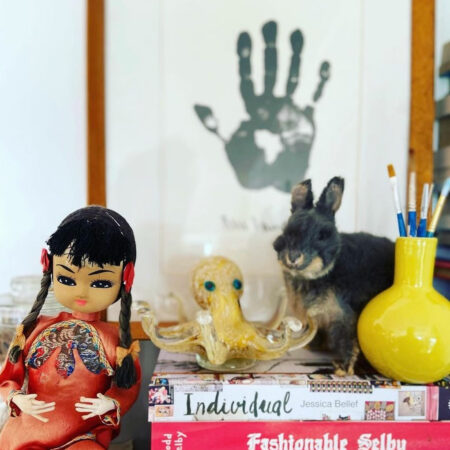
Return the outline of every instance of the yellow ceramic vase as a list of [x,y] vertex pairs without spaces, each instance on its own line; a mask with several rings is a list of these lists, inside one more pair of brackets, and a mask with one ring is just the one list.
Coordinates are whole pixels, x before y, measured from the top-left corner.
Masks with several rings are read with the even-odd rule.
[[397,238],[395,250],[395,274],[393,286],[381,293],[369,302],[361,314],[358,324],[358,337],[361,348],[368,361],[384,376],[409,383],[426,383],[439,380],[450,373],[450,302],[433,288],[432,283],[437,242],[436,238],[407,238]]

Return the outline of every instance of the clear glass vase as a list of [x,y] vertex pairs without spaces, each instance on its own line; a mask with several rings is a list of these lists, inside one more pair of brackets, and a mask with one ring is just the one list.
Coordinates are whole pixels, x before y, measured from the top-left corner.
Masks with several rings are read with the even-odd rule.
[[25,275],[21,276],[17,276],[12,278],[10,282],[10,286],[11,294],[13,298],[13,303],[18,304],[31,304],[33,303],[40,288],[41,277],[37,275]]
[[27,314],[28,312],[28,307],[24,305],[1,305],[0,308],[0,368],[6,357],[9,346],[15,334],[16,328]]

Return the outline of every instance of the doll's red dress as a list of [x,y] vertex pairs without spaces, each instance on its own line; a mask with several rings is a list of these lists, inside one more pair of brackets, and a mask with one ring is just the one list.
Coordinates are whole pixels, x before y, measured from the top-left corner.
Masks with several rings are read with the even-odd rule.
[[[55,317],[40,316],[35,328],[28,338],[24,349],[17,363],[6,362],[0,374],[0,394],[9,405],[11,416],[0,434],[0,450],[27,450],[81,448],[107,448],[110,440],[118,434],[121,415],[129,409],[138,395],[140,384],[140,367],[137,358],[135,362],[138,379],[137,383],[129,389],[120,388],[111,382],[115,370],[116,348],[118,344],[118,331],[116,327],[100,320],[100,313],[85,314],[76,312],[72,314],[64,312]],[[42,415],[50,420],[44,423],[27,414],[21,414],[20,410],[14,403],[14,394],[17,390],[28,394],[35,393],[38,399],[47,402],[56,402],[54,411]],[[117,408],[100,417],[99,415],[87,420],[81,418],[87,413],[80,413],[75,410],[75,403],[79,402],[81,396],[88,398],[96,398],[99,392],[113,400]],[[23,384],[28,377],[28,386]]]

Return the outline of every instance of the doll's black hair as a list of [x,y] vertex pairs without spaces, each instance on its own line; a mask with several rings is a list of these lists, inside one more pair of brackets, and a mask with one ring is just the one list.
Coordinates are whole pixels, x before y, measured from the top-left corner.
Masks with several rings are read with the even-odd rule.
[[[50,258],[54,255],[61,256],[68,249],[71,263],[76,266],[80,266],[87,260],[101,266],[105,264],[118,265],[122,263],[124,268],[128,263],[135,263],[136,257],[136,247],[134,235],[130,226],[124,218],[114,211],[100,206],[89,206],[75,211],[65,218],[47,242],[50,252]],[[121,300],[121,309],[119,319],[119,346],[129,350],[131,343],[130,320],[132,298],[131,293],[127,291],[123,282],[118,295]],[[28,336],[33,329],[37,318],[48,294],[48,290],[51,284],[51,275],[52,265],[50,264],[49,270],[43,273],[40,290],[30,312],[22,322],[24,336]],[[117,386],[127,389],[136,383],[136,372],[132,357],[129,353],[116,368],[115,379]],[[12,345],[9,358],[12,362],[16,362],[23,348],[23,345]]]

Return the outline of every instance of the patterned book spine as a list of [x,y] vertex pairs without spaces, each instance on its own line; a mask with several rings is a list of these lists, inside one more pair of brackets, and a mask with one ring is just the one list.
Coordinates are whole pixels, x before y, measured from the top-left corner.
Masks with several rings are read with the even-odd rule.
[[404,386],[394,382],[357,379],[337,380],[331,376],[303,375],[270,375],[258,376],[257,375],[193,375],[186,377],[180,376],[172,378],[161,376],[155,377],[149,388],[149,422],[189,421],[274,421],[297,420],[384,421],[438,420],[438,388],[434,386]]
[[223,422],[185,422],[183,423],[154,423],[151,427],[151,450],[195,450],[209,448],[217,450],[304,450],[308,449],[341,450],[440,450],[449,449],[448,423],[431,422],[415,423],[395,422],[391,423],[355,422],[239,422],[235,423]]
[[356,380],[343,381],[335,380],[312,380],[308,382],[311,392],[318,392],[333,393],[337,392],[344,393],[357,393],[364,394],[373,392],[373,387],[369,381],[361,380],[362,381]]

